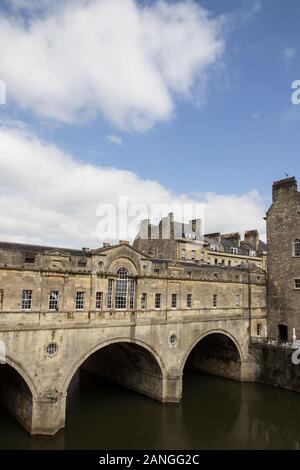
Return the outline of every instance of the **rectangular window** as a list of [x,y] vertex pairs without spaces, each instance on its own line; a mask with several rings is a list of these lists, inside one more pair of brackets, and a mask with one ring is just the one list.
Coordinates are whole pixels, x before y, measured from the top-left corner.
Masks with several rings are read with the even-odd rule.
[[156,274],[160,274],[160,269],[156,268],[154,270],[155,275]]
[[296,257],[300,257],[300,240],[298,240],[298,241],[294,243],[294,256]]
[[155,309],[160,309],[161,307],[161,295],[160,293],[156,293],[155,296]]
[[217,294],[213,294],[213,308],[217,308],[218,304],[218,296]]
[[86,267],[87,266],[87,262],[83,260],[79,260],[81,261],[78,261],[78,267]]
[[4,309],[3,308],[3,305],[4,291],[3,289],[0,289],[0,310]]
[[171,299],[171,305],[172,309],[176,309],[177,307],[177,294],[172,294]]
[[257,332],[257,336],[260,336],[261,334],[261,324],[259,323],[257,323],[257,328],[256,326]]
[[192,294],[187,294],[187,308],[190,309],[192,308]]
[[295,279],[294,281],[295,285],[294,283],[295,289],[300,289],[300,279]]
[[102,305],[103,293],[101,292],[96,292],[96,296],[95,307],[96,309],[100,310],[102,309]]
[[181,251],[181,257],[182,259],[186,259],[186,249],[182,248]]
[[261,296],[259,293],[257,296],[257,307],[261,307]]
[[24,258],[24,262],[27,264],[34,264],[35,262],[35,257],[31,256],[27,256]]
[[135,305],[135,282],[136,281],[132,280],[130,282],[129,300],[129,307],[132,311],[134,309]]
[[218,265],[218,259],[215,259],[215,265]]
[[23,290],[22,293],[22,310],[31,310],[32,302],[32,290]]
[[142,293],[141,298],[141,310],[146,310],[147,308],[147,293]]
[[59,292],[55,290],[51,290],[50,292],[49,299],[49,310],[58,310],[58,300]]
[[81,291],[78,291],[76,294],[76,310],[83,310],[84,306],[84,298],[85,292]]
[[194,250],[192,250],[191,255],[191,259],[194,260],[195,260],[196,256],[196,251]]
[[192,271],[188,271],[187,274],[187,275],[190,279],[192,276]]
[[236,296],[235,303],[235,305],[238,309],[240,306],[240,296],[238,293]]
[[231,262],[232,261],[228,260],[228,266],[231,266]]
[[114,280],[110,279],[108,281],[108,285],[107,302],[107,307],[108,309],[112,309],[112,299],[113,285],[113,281]]

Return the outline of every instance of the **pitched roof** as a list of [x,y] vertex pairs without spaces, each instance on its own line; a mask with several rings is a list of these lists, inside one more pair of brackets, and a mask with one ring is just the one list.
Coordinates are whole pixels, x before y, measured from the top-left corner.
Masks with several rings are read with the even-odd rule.
[[39,245],[35,245],[18,243],[13,243],[0,241],[0,250],[22,251],[28,253],[42,253],[53,250],[64,252],[74,256],[87,256],[90,254],[84,250],[66,248],[58,247],[53,247]]

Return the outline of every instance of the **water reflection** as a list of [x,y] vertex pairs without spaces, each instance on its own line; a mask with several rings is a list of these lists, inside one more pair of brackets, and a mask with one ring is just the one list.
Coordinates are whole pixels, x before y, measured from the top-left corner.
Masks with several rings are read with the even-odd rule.
[[264,449],[273,448],[300,449],[300,394],[282,390],[258,384],[244,384],[187,370],[184,381],[184,394],[183,403],[176,405],[163,405],[148,398],[82,372],[80,382],[75,382],[68,401],[67,418],[67,428],[51,438],[45,437],[30,437],[5,410],[0,408],[0,449],[95,449],[115,448],[132,449],[138,448],[167,449],[224,449],[228,448],[241,449]]

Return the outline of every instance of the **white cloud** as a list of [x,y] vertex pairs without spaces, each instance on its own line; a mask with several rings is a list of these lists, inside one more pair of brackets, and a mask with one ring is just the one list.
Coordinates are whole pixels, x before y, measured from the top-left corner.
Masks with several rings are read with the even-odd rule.
[[263,233],[264,225],[262,218],[265,212],[264,203],[256,191],[241,195],[221,195],[210,193],[191,198],[186,195],[178,195],[156,182],[142,179],[132,172],[116,169],[96,166],[79,162],[55,146],[42,142],[23,129],[2,128],[0,134],[0,239],[77,247],[86,246],[99,246],[100,242],[96,234],[96,228],[100,218],[95,215],[99,204],[112,204],[117,206],[120,196],[127,196],[129,205],[142,203],[148,207],[153,204],[166,204],[172,209],[173,204],[196,203],[203,202],[205,209],[205,232],[220,231],[225,232],[257,228]]
[[120,136],[112,134],[110,134],[106,136],[106,140],[111,143],[115,145],[121,146],[123,142],[122,138]]
[[285,47],[283,51],[283,58],[286,60],[291,60],[295,58],[296,54],[296,48],[292,47]]
[[[1,77],[7,84],[8,99],[12,98],[21,107],[32,110],[40,116],[68,123],[88,118],[100,113],[119,129],[142,131],[149,129],[156,123],[168,120],[172,117],[177,95],[189,99],[198,93],[202,101],[207,92],[206,85],[211,70],[217,65],[224,48],[222,37],[223,17],[214,19],[193,0],[174,2],[156,1],[150,6],[142,6],[133,0],[69,0],[59,4],[55,1],[56,8],[46,6],[52,4],[47,0],[43,0],[43,14],[32,14],[29,21],[24,24],[19,16],[0,19],[0,37]],[[24,0],[14,0],[15,7],[24,8]],[[38,8],[39,2],[31,0],[26,7]]]

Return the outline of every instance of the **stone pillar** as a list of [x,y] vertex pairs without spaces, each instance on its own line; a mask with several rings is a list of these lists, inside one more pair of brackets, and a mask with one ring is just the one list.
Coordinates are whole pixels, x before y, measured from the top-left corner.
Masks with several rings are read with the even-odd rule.
[[254,360],[249,359],[251,360],[247,361],[243,361],[241,364],[241,381],[245,382],[250,381],[248,382],[253,382],[258,380],[260,373],[260,367],[258,363]]
[[32,413],[32,423],[30,433],[33,435],[54,435],[59,429],[64,428],[65,424],[66,400],[66,394],[59,393],[55,391],[48,391],[41,394],[35,399],[33,400]]
[[177,403],[181,401],[182,395],[182,374],[178,372],[172,372],[174,371],[170,372],[164,377],[163,382],[163,397],[162,402],[165,403]]

